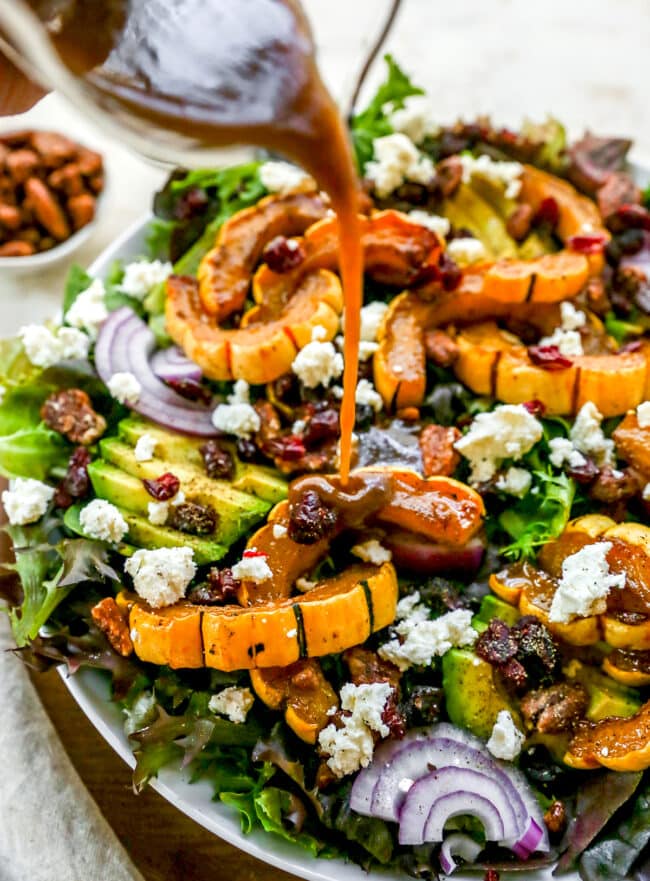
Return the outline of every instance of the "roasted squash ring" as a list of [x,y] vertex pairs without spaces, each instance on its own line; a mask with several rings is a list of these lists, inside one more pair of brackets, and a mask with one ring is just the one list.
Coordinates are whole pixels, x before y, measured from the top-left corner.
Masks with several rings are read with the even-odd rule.
[[489,395],[505,403],[516,404],[535,399],[542,401],[550,415],[576,414],[587,401],[593,402],[605,417],[620,415],[646,399],[648,379],[648,358],[645,350],[617,354],[587,355],[571,357],[572,365],[562,369],[550,371],[533,363],[525,346],[513,335],[500,329],[494,322],[483,322],[459,331],[455,338],[459,349],[459,356],[453,367],[458,378],[475,393]]
[[243,379],[250,383],[259,384],[269,382],[290,371],[292,363],[298,351],[311,340],[312,329],[317,326],[325,327],[326,339],[333,339],[338,330],[343,301],[340,281],[334,274],[325,270],[316,270],[303,277],[290,299],[268,320],[247,322],[245,327],[226,329],[218,327],[202,308],[197,281],[191,277],[171,276],[167,279],[166,324],[169,335],[201,369],[207,377],[217,380]]
[[363,643],[370,634],[387,626],[394,620],[398,593],[396,573],[392,564],[386,563],[379,567],[368,565],[352,566],[339,575],[321,582],[306,595],[265,603],[250,607],[230,606],[217,607],[194,605],[183,601],[162,610],[154,610],[134,595],[121,600],[122,607],[129,606],[129,622],[136,654],[141,660],[171,667],[209,667],[225,671],[266,667],[285,667],[304,657],[319,657]]
[[617,771],[642,771],[650,766],[650,702],[646,702],[635,715],[625,719],[613,718],[586,725],[578,731],[569,744],[569,748],[564,757],[564,762],[571,767],[579,769],[592,769],[600,766]]
[[[630,410],[612,434],[615,443],[618,455],[625,460],[643,475],[650,482],[650,428],[640,428],[636,412]],[[644,398],[650,397],[650,370]]]
[[197,274],[201,302],[204,310],[220,323],[232,314],[242,310],[250,288],[251,276],[266,244],[277,235],[297,236],[326,215],[328,208],[325,198],[317,192],[307,193],[294,193],[283,196],[274,195],[264,198],[254,206],[238,212],[223,224],[217,236],[215,247],[206,254],[201,261]]

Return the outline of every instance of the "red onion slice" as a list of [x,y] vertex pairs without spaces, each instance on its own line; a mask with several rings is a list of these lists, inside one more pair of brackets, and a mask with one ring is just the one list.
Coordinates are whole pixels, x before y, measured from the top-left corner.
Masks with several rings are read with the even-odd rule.
[[131,372],[141,385],[141,392],[138,401],[130,406],[133,410],[157,423],[182,433],[206,437],[218,436],[220,432],[211,424],[212,407],[188,400],[175,392],[154,375],[149,360],[156,346],[154,335],[148,326],[128,306],[112,312],[100,329],[95,352],[95,364],[100,377],[106,385],[116,372]]
[[469,578],[480,568],[484,553],[484,544],[480,537],[473,538],[464,547],[456,548],[432,542],[423,537],[407,531],[400,530],[387,533],[382,543],[392,552],[394,563],[400,568],[428,575],[456,575]]
[[151,367],[156,376],[163,381],[175,381],[192,380],[196,382],[200,381],[202,377],[201,369],[194,362],[187,358],[177,346],[171,346],[154,353],[151,359]]
[[459,856],[467,863],[474,863],[482,850],[482,846],[467,835],[462,833],[453,833],[446,838],[442,845],[439,858],[442,871],[447,875],[452,874],[458,867],[454,857]]
[[372,763],[359,772],[354,781],[350,798],[350,806],[353,811],[368,816],[372,816],[372,798],[375,787],[385,767],[389,766],[394,756],[398,753],[407,745],[417,740],[425,740],[431,732],[427,729],[409,731],[401,740],[387,740],[381,743],[375,751]]

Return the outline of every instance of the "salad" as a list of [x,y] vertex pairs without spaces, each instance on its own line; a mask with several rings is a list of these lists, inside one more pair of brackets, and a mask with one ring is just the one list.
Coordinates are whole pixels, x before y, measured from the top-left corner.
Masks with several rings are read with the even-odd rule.
[[0,470],[11,482],[2,499],[15,552],[16,583],[3,588],[18,652],[31,666],[106,670],[135,755],[134,788],[139,791],[168,764],[210,781],[216,798],[238,812],[245,832],[259,826],[323,858],[338,856],[424,878],[450,874],[461,864],[482,866],[491,880],[500,870],[555,865],[556,875],[576,869],[586,881],[648,877],[650,870],[650,386],[650,212],[625,163],[630,141],[589,135],[571,145],[556,119],[510,132],[482,119],[440,128],[420,90],[388,56],[388,78],[350,127],[361,174],[365,284],[353,473],[345,485],[336,472],[345,320],[337,262],[337,231],[327,199],[299,169],[272,159],[220,170],[175,171],[155,198],[146,254],[95,279],[73,266],[65,289],[60,321],[24,327],[15,339],[0,340]]

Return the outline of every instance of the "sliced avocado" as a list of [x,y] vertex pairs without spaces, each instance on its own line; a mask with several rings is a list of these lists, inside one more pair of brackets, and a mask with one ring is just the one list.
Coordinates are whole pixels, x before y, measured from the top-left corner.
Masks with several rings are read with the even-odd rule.
[[452,723],[466,729],[483,738],[489,738],[500,711],[506,710],[511,713],[516,724],[520,724],[518,714],[510,704],[497,682],[491,665],[479,658],[470,650],[454,648],[448,651],[442,658],[443,682],[447,712]]
[[556,250],[551,243],[546,241],[546,237],[535,231],[529,233],[527,237],[519,244],[519,258],[526,260],[532,260],[552,252]]
[[577,660],[572,660],[565,670],[566,676],[581,683],[587,690],[590,700],[586,716],[591,721],[596,722],[608,717],[619,717],[626,718],[632,716],[640,709],[642,702],[638,691],[615,681],[597,669],[584,664]]
[[159,478],[164,472],[170,472],[179,478],[186,499],[212,508],[218,513],[224,535],[237,537],[244,534],[267,514],[271,506],[269,502],[234,488],[229,481],[211,479],[193,467],[174,461],[156,459],[140,462],[135,459],[134,450],[126,444],[114,438],[105,438],[100,443],[100,451],[104,460],[139,480]]
[[[175,547],[189,547],[193,549],[195,562],[199,565],[206,565],[219,560],[227,553],[227,547],[211,539],[191,535],[172,529],[151,524],[148,520],[124,509],[120,509],[129,529],[126,541],[119,544],[116,549],[125,556],[132,556],[135,546],[148,549]],[[75,505],[65,511],[64,520],[66,527],[76,534],[86,538],[93,538],[83,531],[80,521],[80,515],[83,505]]]
[[482,599],[480,608],[472,622],[475,627],[478,622],[487,625],[492,619],[497,618],[511,626],[517,622],[520,616],[518,609],[489,593]]
[[472,187],[466,184],[461,184],[453,197],[445,201],[442,213],[447,216],[456,228],[465,228],[482,241],[491,257],[498,259],[506,257],[516,257],[518,252],[516,243],[508,233],[504,222],[492,206],[482,199]]
[[[206,440],[180,435],[141,419],[130,417],[119,422],[118,430],[121,438],[132,447],[146,433],[156,438],[156,457],[171,462],[180,462],[187,466],[194,466],[200,474],[205,475],[204,464],[200,449]],[[234,488],[254,495],[273,504],[286,498],[288,490],[287,483],[274,468],[254,464],[242,463],[235,454],[235,445],[225,445],[233,447],[230,451],[235,462],[235,474],[231,483]]]

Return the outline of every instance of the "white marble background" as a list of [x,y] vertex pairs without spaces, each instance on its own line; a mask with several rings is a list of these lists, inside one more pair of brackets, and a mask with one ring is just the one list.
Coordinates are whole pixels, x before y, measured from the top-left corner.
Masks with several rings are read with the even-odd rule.
[[[492,0],[406,0],[387,47],[418,82],[427,88],[441,122],[488,112],[499,122],[514,124],[524,116],[539,119],[552,112],[566,122],[574,133],[589,127],[600,132],[632,135],[638,144],[637,155],[650,154],[649,80],[650,0]],[[22,120],[0,120],[2,130],[26,124],[61,130],[101,149],[106,157],[109,185],[100,223],[76,259],[86,264],[135,219],[147,211],[152,192],[164,177],[164,172],[133,155],[86,121],[58,95],[48,96]],[[354,82],[362,49],[369,44],[388,7],[388,0],[304,0],[318,38],[325,77],[344,106]],[[0,267],[0,334],[5,335],[27,322],[40,319],[57,308],[66,266],[33,276],[13,278]],[[382,75],[379,64],[369,81],[367,93]]]

